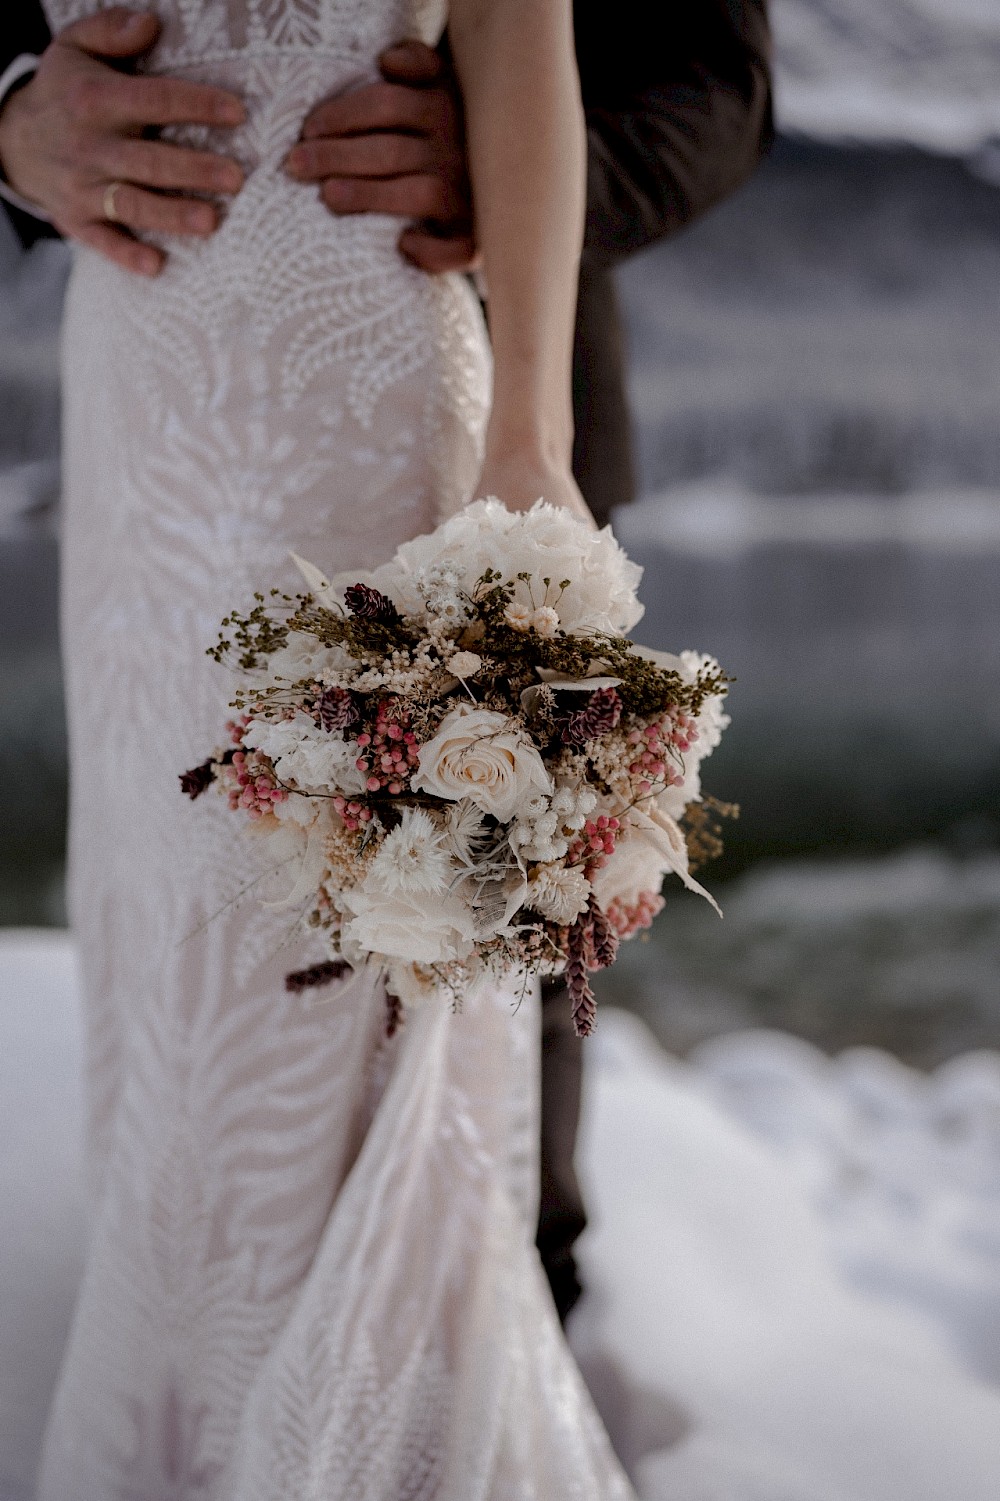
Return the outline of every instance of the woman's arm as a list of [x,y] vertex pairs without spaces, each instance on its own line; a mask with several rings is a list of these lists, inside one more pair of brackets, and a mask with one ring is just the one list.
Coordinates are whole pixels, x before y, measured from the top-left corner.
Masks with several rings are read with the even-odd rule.
[[463,94],[476,229],[488,291],[488,313],[494,356],[494,402],[487,434],[485,464],[477,494],[494,493],[514,509],[528,508],[539,496],[589,515],[571,475],[572,436],[571,362],[579,263],[584,227],[586,151],[584,119],[575,57],[571,0],[451,0],[449,32],[455,67]]

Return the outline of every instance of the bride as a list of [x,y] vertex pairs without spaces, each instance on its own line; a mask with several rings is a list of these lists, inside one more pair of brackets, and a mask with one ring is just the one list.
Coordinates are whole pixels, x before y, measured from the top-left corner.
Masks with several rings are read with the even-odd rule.
[[[371,77],[378,52],[404,35],[435,43],[445,22],[444,0],[159,0],[163,32],[150,69],[238,92],[247,116],[235,133],[179,129],[174,138],[235,153],[246,179],[213,238],[169,241],[162,275],[135,279],[89,250],[77,251],[64,323],[65,505],[63,620],[73,757],[72,900],[87,999],[91,1229],[88,1264],[49,1427],[40,1488],[42,1501],[522,1501],[617,1501],[630,1495],[563,1340],[535,1250],[537,1009],[491,991],[454,1017],[443,999],[384,1037],[384,994],[358,986],[321,1004],[281,986],[305,940],[255,900],[252,854],[224,808],[192,810],[178,794],[177,774],[213,742],[226,683],[204,653],[223,614],[269,580],[293,584],[290,549],[332,572],[371,566],[481,492],[522,508],[539,496],[584,511],[571,475],[570,351],[584,200],[584,144],[569,0],[451,0],[448,31],[466,108],[469,156],[489,300],[493,375],[478,301],[464,278],[424,276],[396,253],[399,221],[380,215],[336,219],[282,167],[314,103]],[[47,17],[56,31],[102,7],[92,0],[49,0]]]

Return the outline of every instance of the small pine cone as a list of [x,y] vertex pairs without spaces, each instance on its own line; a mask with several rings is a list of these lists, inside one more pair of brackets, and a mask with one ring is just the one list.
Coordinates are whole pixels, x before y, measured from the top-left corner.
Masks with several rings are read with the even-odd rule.
[[213,767],[213,760],[210,759],[200,765],[181,774],[179,778],[182,792],[194,800],[207,790],[215,779]]
[[328,732],[345,729],[357,722],[360,717],[358,710],[350,693],[341,687],[330,687],[323,692],[315,703],[314,710],[317,714],[322,728]]
[[351,613],[358,619],[388,623],[396,620],[398,616],[395,606],[389,598],[376,589],[360,582],[345,589],[345,601]]
[[393,1038],[405,1022],[404,1008],[399,997],[387,992],[386,1000],[387,1004],[385,1035],[387,1039]]
[[322,986],[342,977],[350,966],[342,959],[322,962],[301,970],[289,973],[285,979],[285,986],[287,991],[294,994],[300,994],[307,989]]
[[619,943],[619,939],[610,922],[591,894],[588,904],[588,913],[590,917],[590,943],[595,968],[602,969],[610,967],[616,960]]
[[569,715],[563,725],[562,739],[565,744],[582,744],[607,734],[619,724],[622,708],[621,700],[614,686],[593,691],[585,707]]

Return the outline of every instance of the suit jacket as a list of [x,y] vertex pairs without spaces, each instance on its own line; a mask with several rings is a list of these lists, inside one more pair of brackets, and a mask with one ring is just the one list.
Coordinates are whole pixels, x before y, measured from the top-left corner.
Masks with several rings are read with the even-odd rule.
[[[634,488],[629,421],[625,399],[623,339],[610,271],[616,262],[682,227],[735,189],[753,170],[772,139],[767,0],[619,0],[612,10],[605,0],[574,0],[576,40],[589,142],[587,221],[574,357],[574,402],[577,421],[574,466],[582,491],[601,521],[612,507],[630,499]],[[51,38],[39,0],[16,0],[0,23],[0,72],[21,52],[41,53]],[[7,206],[13,224],[25,246],[56,231]]]

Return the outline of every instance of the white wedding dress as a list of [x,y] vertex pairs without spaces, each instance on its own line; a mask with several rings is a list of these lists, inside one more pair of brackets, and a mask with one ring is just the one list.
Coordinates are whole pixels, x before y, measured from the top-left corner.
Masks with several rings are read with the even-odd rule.
[[[233,87],[248,101],[249,123],[234,134],[186,133],[243,159],[248,181],[212,241],[171,245],[167,272],[153,283],[129,277],[89,252],[77,253],[66,310],[64,632],[73,754],[72,909],[82,954],[87,1006],[91,1233],[86,1273],[49,1427],[39,1491],[42,1501],[615,1501],[631,1495],[563,1340],[534,1249],[537,1007],[488,992],[455,1017],[444,1001],[413,1015],[391,1044],[384,1040],[384,996],[374,988],[287,995],[282,975],[317,956],[255,899],[253,845],[220,800],[185,801],[177,777],[218,745],[231,680],[204,655],[224,613],[271,583],[294,585],[290,548],[331,571],[370,565],[468,499],[478,469],[490,368],[478,303],[461,277],[429,278],[404,264],[395,248],[400,222],[376,216],[337,219],[279,169],[311,105],[372,75],[378,50],[406,34],[434,41],[444,23],[442,0],[160,0],[165,29],[151,69]],[[49,0],[55,30],[99,7],[94,0]]]

